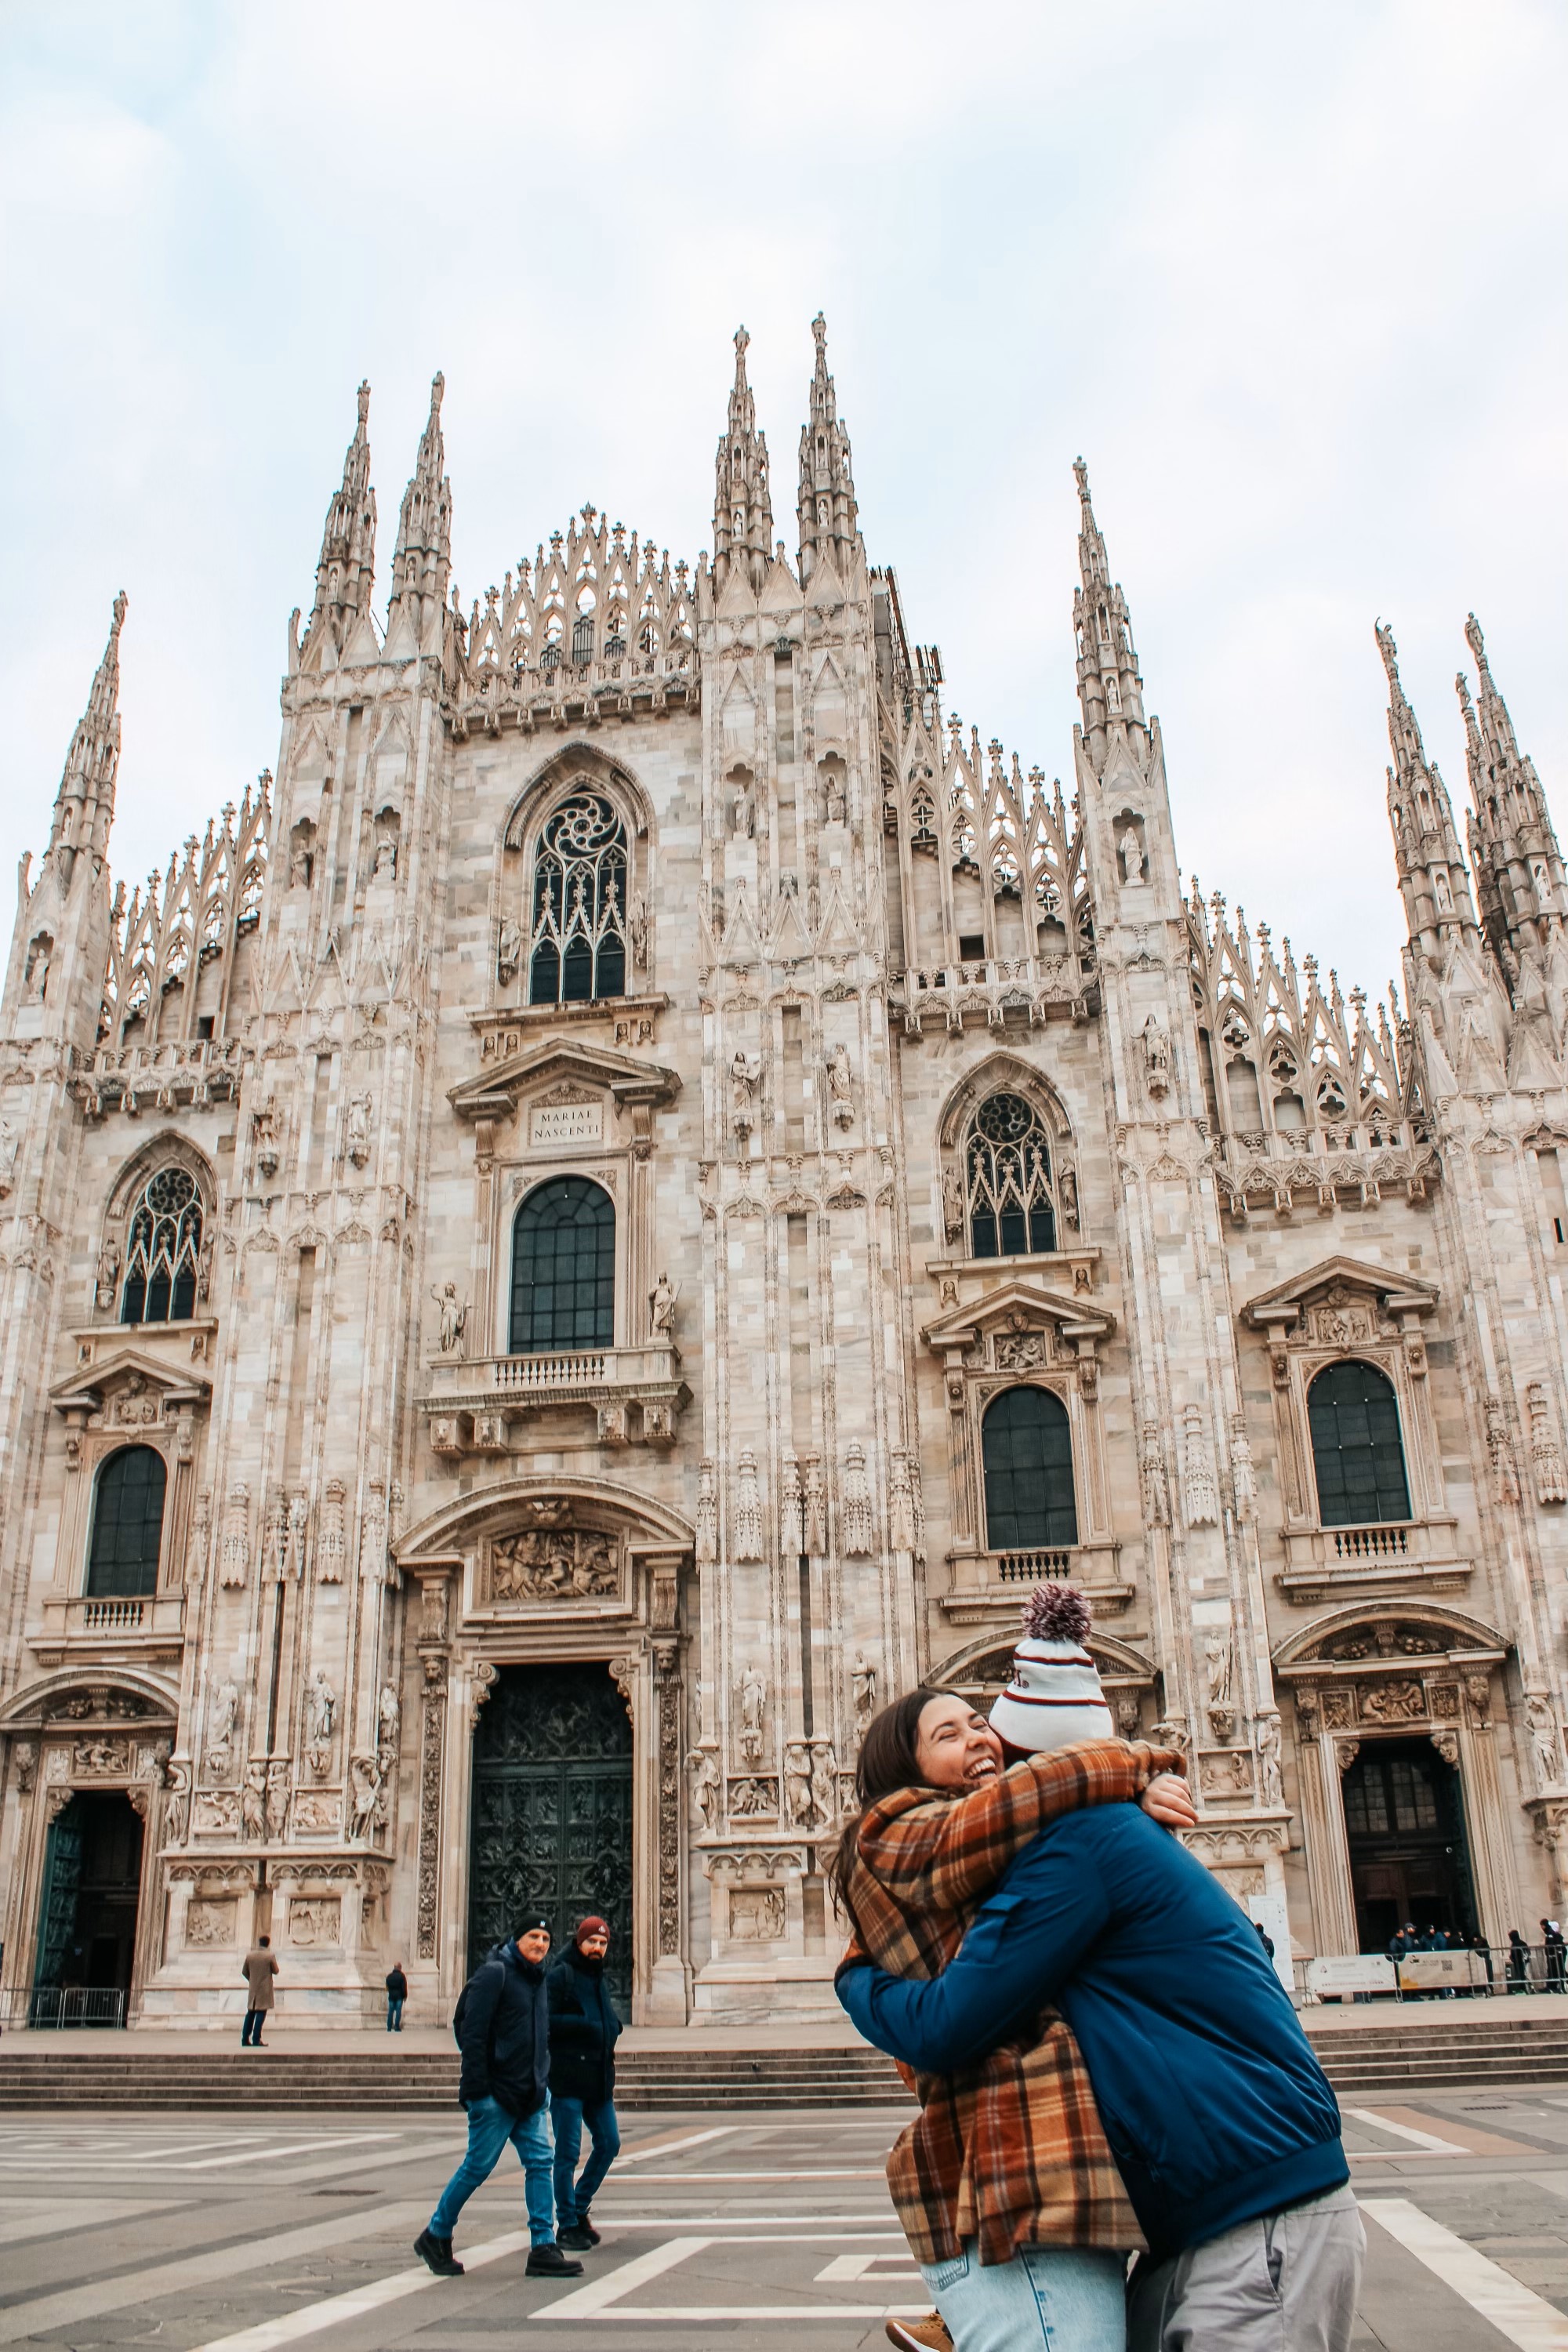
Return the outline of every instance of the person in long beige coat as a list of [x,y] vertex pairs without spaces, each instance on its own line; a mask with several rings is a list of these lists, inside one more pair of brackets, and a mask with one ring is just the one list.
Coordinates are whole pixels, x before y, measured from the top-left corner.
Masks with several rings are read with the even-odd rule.
[[247,1990],[247,2005],[242,2029],[242,2046],[262,2047],[262,2025],[264,2017],[274,2006],[274,1981],[279,1965],[269,1948],[269,1938],[263,1934],[247,1955],[243,1965],[243,1972]]

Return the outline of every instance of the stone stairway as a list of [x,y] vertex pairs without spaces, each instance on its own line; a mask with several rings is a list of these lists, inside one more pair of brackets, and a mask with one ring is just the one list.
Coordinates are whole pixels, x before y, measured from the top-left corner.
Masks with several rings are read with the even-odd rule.
[[[458,2069],[454,2048],[387,2048],[384,2036],[342,2037],[331,2048],[272,2046],[258,2054],[195,2038],[187,2048],[141,2044],[135,2032],[74,2044],[71,2033],[0,2035],[0,2112],[26,2110],[454,2112]],[[1335,2090],[1348,2099],[1509,2083],[1568,2082],[1568,2015],[1531,2013],[1527,2003],[1428,2003],[1353,2025],[1321,2010],[1303,2018]],[[632,2047],[617,2060],[617,2105],[626,2112],[908,2105],[907,2095],[890,2062],[868,2047],[713,2047],[695,2033],[682,2046]]]

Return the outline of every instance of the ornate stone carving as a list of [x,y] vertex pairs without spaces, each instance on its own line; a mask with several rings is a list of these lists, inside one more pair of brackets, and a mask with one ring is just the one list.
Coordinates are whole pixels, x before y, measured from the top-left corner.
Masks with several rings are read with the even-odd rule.
[[751,1448],[742,1448],[738,1458],[731,1522],[731,1549],[736,1561],[760,1561],[763,1557],[764,1530],[755,1455]]
[[1257,1480],[1250,1445],[1246,1433],[1245,1415],[1239,1413],[1233,1418],[1231,1442],[1233,1499],[1235,1517],[1238,1524],[1247,1525],[1255,1517],[1257,1504]]
[[814,1740],[811,1744],[810,1786],[813,1828],[823,1829],[829,1827],[837,1817],[838,1780],[836,1755],[833,1746],[826,1740]]
[[706,1833],[711,1834],[718,1829],[722,1790],[722,1777],[711,1744],[705,1744],[690,1752],[687,1759],[694,1811]]
[[1234,1680],[1234,1643],[1229,1633],[1213,1635],[1205,1645],[1206,1712],[1213,1738],[1222,1745],[1229,1740],[1235,1728]]
[[846,1131],[853,1125],[855,1117],[855,1087],[850,1056],[847,1045],[840,1042],[833,1047],[827,1055],[826,1068],[828,1106],[834,1127]]
[[754,1942],[782,1939],[786,1930],[785,1897],[782,1888],[771,1886],[732,1888],[729,1898],[731,1936],[736,1940]]
[[679,1955],[680,1947],[681,1906],[680,1899],[680,1692],[678,1643],[672,1639],[655,1643],[655,1658],[658,1679],[658,1937],[659,1957]]
[[1152,1012],[1146,1019],[1142,1034],[1146,1087],[1151,1097],[1156,1101],[1163,1100],[1170,1089],[1172,1068],[1172,1047],[1170,1035],[1157,1013]]
[[385,1583],[388,1580],[387,1521],[384,1481],[373,1477],[367,1484],[360,1524],[359,1572],[361,1581],[368,1583]]
[[267,1766],[264,1809],[264,1816],[267,1833],[269,1839],[276,1841],[283,1838],[287,1827],[291,1794],[289,1762],[284,1759],[273,1759]]
[[1408,1721],[1423,1717],[1426,1712],[1424,1690],[1419,1681],[1375,1683],[1362,1691],[1361,1697],[1361,1713],[1363,1720],[1384,1724]]
[[755,1664],[747,1664],[742,1672],[738,1689],[739,1751],[745,1762],[755,1767],[763,1759],[767,1683]]
[[847,1557],[869,1556],[875,1545],[873,1500],[863,1446],[853,1441],[847,1451],[841,1490],[841,1534],[843,1553]]
[[342,1933],[342,1896],[319,1895],[307,1896],[294,1895],[289,1900],[288,1934],[291,1944],[302,1948],[339,1944]]
[[336,1718],[337,1696],[322,1667],[317,1667],[304,1700],[303,1716],[306,1757],[311,1774],[318,1781],[326,1779],[331,1761],[331,1738]]
[[1146,1525],[1163,1527],[1171,1524],[1163,1447],[1158,1424],[1152,1421],[1144,1423],[1140,1467],[1141,1487],[1143,1515]]
[[1340,1774],[1343,1775],[1354,1762],[1360,1751],[1361,1743],[1358,1738],[1338,1740],[1334,1745],[1334,1753]]
[[704,1457],[700,1465],[698,1501],[695,1526],[694,1556],[699,1567],[712,1565],[718,1558],[718,1507],[716,1465],[712,1457]]
[[821,1460],[816,1453],[806,1453],[801,1459],[805,1548],[808,1554],[818,1557],[826,1553],[828,1546],[826,1490]]
[[470,1697],[469,1718],[470,1728],[477,1728],[484,1707],[499,1677],[499,1668],[489,1660],[481,1659],[475,1663],[470,1674]]
[[184,1580],[187,1591],[199,1591],[205,1578],[211,1539],[212,1497],[210,1489],[200,1489],[195,1498],[190,1536],[187,1549]]
[[1531,1381],[1526,1389],[1526,1402],[1530,1419],[1530,1445],[1532,1473],[1538,1504],[1545,1507],[1568,1503],[1568,1473],[1546,1388],[1542,1381]]
[[101,1777],[126,1777],[132,1772],[132,1748],[128,1739],[97,1738],[78,1743],[72,1750],[71,1767],[74,1777],[80,1779]]
[[1188,1404],[1184,1411],[1183,1476],[1187,1526],[1194,1528],[1219,1524],[1219,1498],[1212,1450],[1203,1424],[1202,1411],[1196,1404]]
[[731,1780],[729,1788],[728,1811],[732,1818],[775,1817],[778,1810],[778,1782],[770,1776],[749,1775]]
[[811,1827],[814,1817],[812,1791],[810,1750],[804,1743],[793,1742],[786,1746],[784,1756],[784,1788],[785,1811],[791,1826],[800,1828]]
[[860,1652],[857,1650],[851,1669],[850,1682],[854,1730],[858,1747],[877,1710],[878,1678],[876,1667],[868,1662]]
[[762,1059],[759,1054],[737,1048],[730,1066],[731,1126],[737,1140],[742,1143],[748,1139],[755,1123],[758,1093],[762,1073]]
[[1443,1760],[1453,1769],[1458,1767],[1459,1757],[1458,1736],[1452,1730],[1437,1729],[1430,1733],[1431,1743]]
[[1557,1789],[1563,1782],[1563,1739],[1556,1716],[1549,1699],[1540,1693],[1531,1693],[1526,1699],[1526,1712],[1533,1769],[1538,1789],[1543,1793]]
[[466,1297],[460,1297],[455,1282],[448,1280],[443,1285],[432,1289],[431,1296],[437,1311],[437,1351],[442,1357],[456,1358],[461,1352],[469,1305]]
[[235,1942],[237,1918],[237,1903],[232,1898],[196,1897],[192,1899],[186,1910],[184,1941],[186,1948],[197,1950],[230,1946]]
[[249,1496],[247,1486],[240,1481],[230,1488],[222,1538],[219,1582],[224,1588],[237,1589],[246,1585],[249,1556]]
[[341,1583],[343,1579],[347,1552],[344,1513],[346,1489],[342,1479],[333,1477],[327,1480],[323,1492],[320,1527],[316,1552],[316,1570],[318,1580],[322,1583]]
[[18,1795],[25,1798],[31,1795],[34,1788],[38,1755],[37,1744],[33,1741],[23,1740],[15,1742],[12,1748],[12,1759]]
[[1495,1498],[1500,1504],[1516,1503],[1520,1498],[1520,1486],[1511,1441],[1500,1399],[1490,1393],[1483,1400],[1489,1456],[1490,1461]]
[[[422,1706],[417,1877],[416,1929],[418,1954],[423,1960],[436,1958],[439,1916],[440,1841],[447,1696],[445,1676],[438,1659],[426,1659],[426,1679]],[[433,1664],[439,1670],[433,1680],[428,1672]]]
[[196,1833],[232,1836],[239,1832],[241,1826],[239,1796],[233,1790],[204,1790],[197,1792],[195,1808],[195,1830]]
[[1256,1732],[1260,1803],[1267,1808],[1281,1808],[1284,1803],[1281,1767],[1281,1735],[1279,1718],[1276,1712],[1270,1710],[1258,1714],[1256,1724]]
[[618,1542],[613,1535],[593,1530],[566,1528],[530,1530],[494,1539],[489,1548],[489,1593],[494,1601],[531,1601],[619,1598],[622,1581]]

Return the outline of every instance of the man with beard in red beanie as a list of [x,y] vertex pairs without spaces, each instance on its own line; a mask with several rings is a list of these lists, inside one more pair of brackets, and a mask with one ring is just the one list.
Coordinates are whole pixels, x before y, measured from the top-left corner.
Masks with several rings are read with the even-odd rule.
[[[614,2103],[614,2047],[623,2027],[603,1979],[611,1930],[602,1916],[585,1916],[547,1977],[557,2242],[572,2252],[586,2252],[600,2242],[590,2218],[591,2202],[618,2152],[620,2144]],[[593,2149],[580,2175],[576,2171],[584,2124]]]

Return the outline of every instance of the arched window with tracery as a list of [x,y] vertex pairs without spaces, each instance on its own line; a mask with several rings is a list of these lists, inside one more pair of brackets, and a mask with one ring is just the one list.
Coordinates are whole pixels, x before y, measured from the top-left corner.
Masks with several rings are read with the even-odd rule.
[[1048,1136],[1039,1113],[1022,1095],[1003,1091],[987,1097],[975,1110],[964,1144],[964,1170],[971,1255],[991,1257],[1052,1252],[1056,1247],[1056,1218]]
[[1079,1542],[1069,1421],[1065,1405],[1050,1390],[1022,1385],[1001,1392],[986,1409],[982,1426],[987,1549],[995,1552],[1071,1547]]
[[1320,1525],[1333,1527],[1405,1521],[1411,1517],[1408,1485],[1397,1403],[1393,1383],[1374,1364],[1352,1358],[1327,1367],[1313,1379],[1308,1391],[1309,1419],[1319,1503]]
[[626,931],[628,856],[626,829],[612,803],[601,793],[580,788],[559,804],[543,825],[534,860],[530,950],[530,1003],[544,1004],[588,1002],[625,994],[626,964]]
[[611,1347],[614,1343],[615,1270],[615,1208],[604,1187],[579,1176],[550,1178],[523,1199],[514,1220],[509,1350],[514,1354]]
[[120,1322],[130,1325],[186,1320],[195,1314],[202,1236],[202,1207],[199,1191],[190,1172],[177,1165],[166,1165],[153,1172],[133,1205],[127,1237]]
[[86,1591],[90,1598],[147,1597],[156,1591],[166,1485],[166,1468],[162,1454],[148,1446],[128,1446],[110,1454],[102,1465],[96,1483]]

